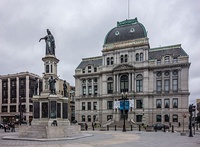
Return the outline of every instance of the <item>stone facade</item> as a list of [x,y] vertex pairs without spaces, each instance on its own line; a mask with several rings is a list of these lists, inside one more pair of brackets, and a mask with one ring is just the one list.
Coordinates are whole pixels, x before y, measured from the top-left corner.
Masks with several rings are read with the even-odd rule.
[[[189,69],[190,65],[189,61],[189,57],[183,49],[180,44],[155,48],[150,48],[149,41],[144,26],[135,19],[131,20],[126,20],[118,23],[117,27],[113,28],[106,36],[102,51],[102,56],[81,59],[82,61],[75,70],[75,85],[76,89],[75,94],[75,104],[76,120],[79,122],[84,122],[91,124],[98,121],[101,125],[110,119],[116,121],[120,121],[124,116],[122,108],[120,104],[122,100],[122,92],[127,93],[126,97],[129,101],[129,106],[128,110],[125,110],[126,119],[133,121],[139,124],[144,123],[150,125],[157,123],[171,124],[177,126],[179,122],[182,123],[183,117],[182,118],[183,113],[188,113],[189,87],[188,88],[189,76]],[[185,118],[185,126],[188,122]]]

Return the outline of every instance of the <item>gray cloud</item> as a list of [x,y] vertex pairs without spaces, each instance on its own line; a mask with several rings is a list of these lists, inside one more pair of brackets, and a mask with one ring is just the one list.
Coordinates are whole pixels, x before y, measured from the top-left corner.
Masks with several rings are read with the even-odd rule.
[[[99,1],[91,0],[59,0],[55,1],[51,0],[46,1],[36,0],[0,0],[0,51],[1,55],[0,62],[0,75],[16,73],[23,71],[27,71],[42,75],[43,69],[43,63],[41,59],[44,55],[44,42],[38,42],[40,38],[46,35],[46,28],[50,29],[56,40],[56,55],[60,60],[58,67],[58,73],[62,79],[66,79],[71,85],[74,85],[74,71],[80,62],[82,58],[102,55],[101,54],[104,39],[109,30],[116,26],[117,21],[121,21],[128,18],[127,4],[127,0],[103,0]],[[200,61],[199,56],[200,28],[200,18],[198,15],[200,4],[199,0],[194,0],[191,2],[187,0],[166,1],[162,0],[142,0],[138,1],[130,0],[130,18],[138,17],[138,19],[145,27],[147,29],[151,47],[166,46],[166,45],[181,44],[185,51],[189,54],[191,63],[190,72],[190,102],[194,102],[196,98],[200,97],[200,93],[198,89],[198,83],[200,83],[199,72],[199,66]]]

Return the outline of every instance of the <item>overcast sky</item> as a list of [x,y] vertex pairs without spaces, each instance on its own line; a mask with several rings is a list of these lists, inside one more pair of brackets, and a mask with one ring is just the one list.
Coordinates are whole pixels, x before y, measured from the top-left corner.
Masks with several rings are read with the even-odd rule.
[[12,74],[20,72],[28,71],[42,76],[43,70],[43,62],[41,58],[45,56],[45,42],[43,41],[39,42],[39,39],[47,34],[45,29],[50,29],[56,41],[56,56],[60,61],[58,64],[58,74],[60,78],[68,81],[70,85],[74,85],[74,78],[75,70],[83,58],[89,57],[100,56],[102,55],[101,51],[106,34],[117,25],[117,21],[122,21],[129,18],[132,19],[137,17],[139,22],[143,24],[148,32],[147,35],[150,41],[150,48],[179,44],[182,44],[182,48],[186,51],[190,58],[191,65],[190,68],[190,103],[194,103],[196,98],[200,98],[200,90],[199,86],[200,82],[200,15],[200,0],[171,0],[170,2],[166,0],[130,0],[129,15],[128,14],[128,0],[42,0],[0,0],[0,75]]

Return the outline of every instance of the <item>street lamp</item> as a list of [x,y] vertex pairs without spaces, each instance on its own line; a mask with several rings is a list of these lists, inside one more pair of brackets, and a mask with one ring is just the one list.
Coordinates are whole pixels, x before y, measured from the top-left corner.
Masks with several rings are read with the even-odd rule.
[[124,121],[123,124],[124,122],[123,126],[123,130],[121,131],[126,132],[125,121],[125,115],[126,117],[125,110],[125,101],[127,98],[127,91],[124,96],[124,92],[122,92],[122,98],[124,106],[123,109],[124,107],[123,112],[123,117]]

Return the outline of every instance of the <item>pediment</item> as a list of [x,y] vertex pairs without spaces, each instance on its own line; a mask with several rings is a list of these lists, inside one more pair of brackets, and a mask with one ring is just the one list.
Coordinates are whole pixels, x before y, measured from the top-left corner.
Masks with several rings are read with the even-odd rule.
[[117,66],[113,68],[113,71],[118,71],[125,70],[129,70],[133,69],[133,66],[128,64],[119,64],[121,65],[117,65]]

